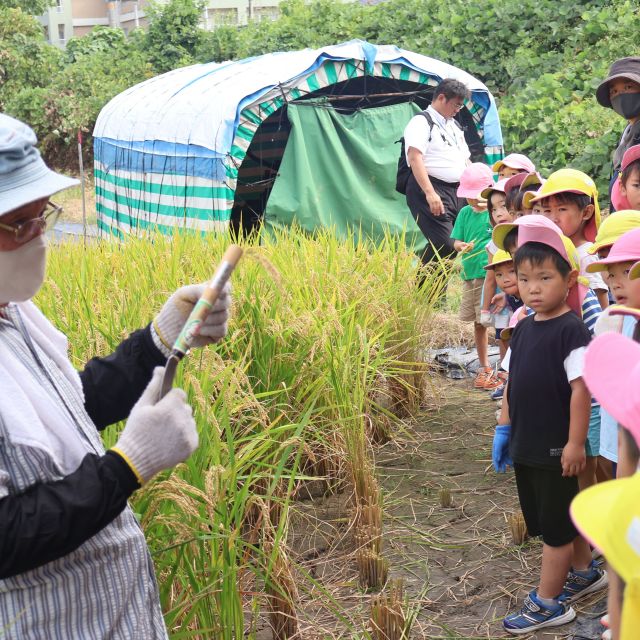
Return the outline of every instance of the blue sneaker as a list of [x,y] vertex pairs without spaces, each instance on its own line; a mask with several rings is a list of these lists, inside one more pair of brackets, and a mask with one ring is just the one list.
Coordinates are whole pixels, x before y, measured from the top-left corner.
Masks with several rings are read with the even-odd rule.
[[572,603],[589,594],[604,588],[608,585],[608,579],[607,572],[599,566],[596,561],[592,561],[590,565],[589,572],[585,577],[570,570],[562,592],[558,598],[558,602]]
[[514,635],[525,635],[542,628],[560,626],[568,623],[575,619],[576,613],[568,603],[557,602],[554,606],[548,607],[539,601],[536,590],[533,590],[526,598],[520,611],[506,616],[503,622],[504,629]]
[[501,386],[495,389],[491,395],[491,399],[494,400],[498,400],[502,398],[504,393],[504,385]]

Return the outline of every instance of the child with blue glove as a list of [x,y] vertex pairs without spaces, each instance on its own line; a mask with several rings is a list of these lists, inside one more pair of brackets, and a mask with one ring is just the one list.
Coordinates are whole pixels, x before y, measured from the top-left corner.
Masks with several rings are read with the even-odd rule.
[[528,594],[520,610],[504,617],[504,629],[517,636],[568,623],[577,616],[570,604],[587,594],[605,587],[607,583],[607,573],[593,564],[589,545],[579,534],[570,518],[569,507],[578,490],[578,475],[586,465],[585,445],[590,415],[590,395],[582,378],[582,366],[585,350],[591,335],[582,321],[578,255],[573,243],[548,222],[540,225],[518,225],[517,249],[514,255],[520,297],[533,314],[524,316],[513,329],[509,351],[502,364],[509,374],[503,407],[503,423],[496,428],[493,457],[497,470],[501,470],[513,460],[520,505],[529,533],[544,538],[539,586]]

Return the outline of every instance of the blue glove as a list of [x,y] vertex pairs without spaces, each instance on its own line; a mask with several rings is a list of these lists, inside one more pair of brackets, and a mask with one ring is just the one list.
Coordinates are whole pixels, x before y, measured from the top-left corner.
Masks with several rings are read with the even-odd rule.
[[497,473],[505,473],[507,465],[514,466],[509,454],[510,425],[496,425],[492,449],[492,460],[494,468]]

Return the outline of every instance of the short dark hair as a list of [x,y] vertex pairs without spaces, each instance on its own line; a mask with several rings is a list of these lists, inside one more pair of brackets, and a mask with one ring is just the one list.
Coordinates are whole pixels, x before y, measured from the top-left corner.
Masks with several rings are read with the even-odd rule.
[[522,198],[521,193],[518,187],[509,190],[506,195],[506,206],[509,211],[514,210],[519,210],[522,204]]
[[444,95],[445,99],[449,100],[453,98],[459,98],[465,100],[469,100],[471,96],[469,89],[463,82],[452,78],[444,78],[437,86],[434,91],[433,100],[434,100],[440,95]]
[[621,176],[621,183],[626,186],[628,180],[636,171],[640,174],[640,158],[631,163],[622,171]]
[[507,208],[511,211],[519,212],[523,210],[524,196],[525,192],[518,190],[510,190],[507,200]]
[[540,266],[550,258],[554,265],[563,278],[567,276],[571,271],[571,265],[562,257],[560,253],[551,247],[545,244],[537,242],[527,242],[516,249],[514,257],[514,264],[517,272],[522,263],[526,261],[536,266]]
[[593,204],[593,201],[591,197],[585,194],[566,192],[562,192],[543,198],[541,201],[542,207],[549,198],[554,197],[560,204],[576,204],[582,212],[589,204]]
[[518,238],[518,230],[517,226],[509,231],[504,238],[503,243],[504,250],[508,252],[513,254],[517,248]]

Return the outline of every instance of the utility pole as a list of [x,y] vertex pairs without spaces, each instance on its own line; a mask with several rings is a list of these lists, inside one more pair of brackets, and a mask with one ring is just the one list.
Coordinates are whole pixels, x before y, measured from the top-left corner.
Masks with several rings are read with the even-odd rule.
[[121,5],[120,0],[108,0],[107,4],[108,14],[108,23],[110,27],[120,27],[120,11]]

